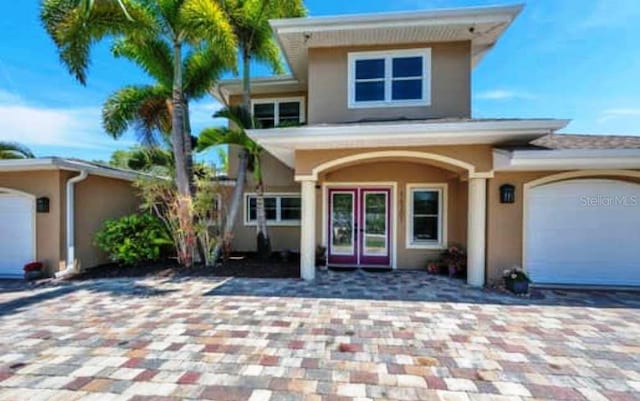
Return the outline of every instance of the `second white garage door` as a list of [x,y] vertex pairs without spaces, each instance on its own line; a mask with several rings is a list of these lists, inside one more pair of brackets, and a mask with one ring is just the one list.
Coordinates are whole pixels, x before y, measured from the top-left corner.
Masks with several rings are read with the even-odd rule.
[[35,256],[34,221],[34,202],[32,198],[27,196],[17,194],[0,192],[0,277],[23,277],[23,268],[24,264],[34,261]]
[[600,285],[640,285],[640,185],[628,182],[605,179],[582,179],[559,182],[529,189],[525,220],[525,267],[534,283]]

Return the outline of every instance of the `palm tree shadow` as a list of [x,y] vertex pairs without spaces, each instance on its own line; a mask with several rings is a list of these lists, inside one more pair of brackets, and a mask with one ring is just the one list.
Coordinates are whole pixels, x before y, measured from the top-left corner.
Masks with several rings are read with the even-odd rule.
[[[143,297],[141,298],[164,296],[178,290],[174,289],[160,289],[145,285],[119,282],[112,283],[106,280],[98,283],[92,282],[77,284],[64,283],[54,284],[50,287],[46,287],[38,288],[32,295],[19,297],[5,302],[0,303],[0,316],[5,316],[21,312],[30,307],[37,304],[55,299],[64,297],[68,295],[81,290],[85,290],[92,293],[103,293],[118,297]],[[19,290],[9,289],[13,292],[17,292]]]

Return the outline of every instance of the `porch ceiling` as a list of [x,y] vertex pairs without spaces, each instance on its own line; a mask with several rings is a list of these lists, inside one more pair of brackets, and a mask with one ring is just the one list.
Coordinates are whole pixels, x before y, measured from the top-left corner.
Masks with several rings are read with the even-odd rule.
[[248,134],[265,149],[289,167],[295,168],[295,151],[306,149],[386,148],[404,146],[431,146],[485,144],[500,144],[521,141],[528,141],[553,132],[566,126],[569,121],[552,119],[522,120],[506,119],[502,120],[452,119],[431,120],[373,123],[343,124],[248,130]]

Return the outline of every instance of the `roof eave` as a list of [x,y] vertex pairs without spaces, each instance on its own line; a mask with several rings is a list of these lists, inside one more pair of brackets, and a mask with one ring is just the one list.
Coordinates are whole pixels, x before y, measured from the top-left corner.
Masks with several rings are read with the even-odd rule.
[[58,158],[43,158],[41,159],[24,159],[0,160],[0,172],[29,171],[50,170],[85,171],[91,175],[99,176],[123,180],[132,182],[149,175],[143,173],[105,168],[81,163],[80,161]]
[[512,151],[495,149],[493,154],[494,166],[494,171],[534,171],[580,169],[640,169],[640,149],[570,149],[548,150],[518,150]]

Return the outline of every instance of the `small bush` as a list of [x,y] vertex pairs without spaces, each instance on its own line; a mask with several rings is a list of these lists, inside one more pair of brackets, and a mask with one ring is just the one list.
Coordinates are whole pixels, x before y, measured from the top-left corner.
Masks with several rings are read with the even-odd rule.
[[109,254],[109,258],[113,261],[122,264],[129,265],[143,262],[156,261],[163,255],[163,251],[171,247],[172,241],[161,221],[153,215],[146,213],[126,216],[118,219],[106,221],[101,230],[95,235],[95,244]]

